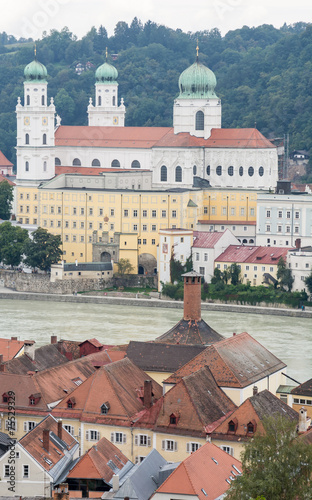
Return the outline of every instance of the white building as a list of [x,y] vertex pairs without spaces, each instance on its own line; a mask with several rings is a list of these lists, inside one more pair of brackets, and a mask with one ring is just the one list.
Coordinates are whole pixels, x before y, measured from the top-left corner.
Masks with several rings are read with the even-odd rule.
[[122,100],[118,103],[117,69],[106,62],[96,70],[95,103],[91,99],[88,108],[88,126],[62,126],[60,117],[55,117],[53,98],[47,103],[47,71],[44,65],[35,60],[25,67],[24,97],[23,104],[19,97],[16,108],[17,120],[17,184],[22,185],[36,185],[55,176],[55,167],[95,167],[125,169],[146,169],[153,172],[153,187],[164,189],[175,187],[191,188],[195,178],[202,178],[215,187],[266,189],[275,185],[278,177],[276,147],[256,129],[221,129],[221,102],[215,93],[216,79],[212,71],[197,61],[183,72],[179,79],[180,93],[174,103],[173,127],[124,127],[126,109]]
[[233,235],[237,238],[238,242],[246,245],[251,246],[255,245],[256,241],[256,221],[226,220],[199,220],[196,228],[198,231],[213,232],[223,232],[227,229],[229,229]]
[[301,246],[307,246],[312,245],[312,195],[308,194],[296,194],[292,193],[286,194],[278,194],[273,193],[269,194],[258,194],[257,203],[257,215],[256,238],[257,245],[262,246],[284,246],[295,247],[297,239],[301,239]]
[[312,270],[312,246],[308,246],[310,247],[292,249],[288,253],[287,258],[287,262],[288,266],[291,270],[294,281],[292,291],[302,291],[304,290],[308,293],[307,287],[305,283],[305,279],[311,274]]
[[159,285],[158,289],[161,290],[161,283],[171,283],[170,263],[171,257],[174,256],[174,259],[179,261],[184,265],[191,254],[191,249],[193,242],[193,230],[183,229],[174,229],[161,229],[159,233],[158,262],[157,266],[158,270],[158,281]]
[[210,283],[214,272],[214,263],[215,259],[224,252],[229,245],[241,245],[238,240],[228,228],[223,232],[194,232],[194,238],[192,250],[193,264],[193,269],[197,272],[202,275],[206,282]]

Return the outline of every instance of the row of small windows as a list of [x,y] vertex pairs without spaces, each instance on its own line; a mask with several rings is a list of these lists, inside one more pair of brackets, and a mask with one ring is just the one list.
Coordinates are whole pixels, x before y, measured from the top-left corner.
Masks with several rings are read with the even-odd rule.
[[[30,138],[28,133],[26,133],[25,136],[25,144],[28,145],[30,144]],[[42,139],[42,144],[45,145],[47,144],[47,135],[45,134],[43,134]]]
[[[112,98],[112,106],[116,106],[116,98],[114,95]],[[101,106],[102,104],[102,99],[100,95],[98,98],[98,106]]]
[[[255,173],[255,169],[251,165],[248,169],[248,174],[251,178]],[[234,174],[234,168],[233,166],[229,166],[227,170],[227,172],[229,176],[233,176]],[[219,176],[223,175],[222,174],[222,166],[220,165],[216,167],[216,174]],[[261,178],[264,174],[264,169],[261,165],[258,170],[258,173]],[[240,176],[244,176],[244,167],[240,166],[238,172]],[[209,164],[206,169],[206,172],[209,177],[211,174],[211,168]],[[193,171],[197,167],[193,166]],[[193,172],[195,176],[197,174]]]
[[[140,169],[141,167],[140,163],[138,160],[134,160],[131,164],[131,168],[136,169]],[[99,159],[96,158],[92,160],[91,166],[96,167],[101,167],[101,163]],[[120,164],[119,160],[115,159],[111,162],[111,167],[114,168],[120,168]],[[81,166],[81,161],[79,158],[75,158],[72,163],[73,166]],[[56,157],[55,160],[55,166],[61,166],[61,162],[60,158]]]
[[[161,182],[166,182],[168,177],[167,174],[167,168],[164,164],[161,168],[160,173],[160,178]],[[175,182],[182,182],[182,170],[181,166],[177,166],[175,170]]]
[[[29,172],[29,161],[26,161],[25,164],[25,171],[28,172]],[[43,164],[43,171],[46,172],[47,170],[47,161],[44,161]]]
[[[26,98],[26,105],[29,106],[30,104],[30,95],[27,95]],[[41,97],[41,105],[45,106],[45,97],[43,94]]]

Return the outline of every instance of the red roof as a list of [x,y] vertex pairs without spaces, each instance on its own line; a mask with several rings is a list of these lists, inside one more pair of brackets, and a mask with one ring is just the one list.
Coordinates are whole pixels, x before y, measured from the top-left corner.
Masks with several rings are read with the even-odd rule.
[[287,252],[292,249],[288,247],[266,247],[241,245],[241,246],[234,245],[230,245],[216,260],[218,262],[230,262],[241,263],[246,262],[250,263],[271,264],[273,265],[278,263],[279,259],[282,257],[285,259],[287,255]]
[[22,348],[24,345],[24,341],[14,340],[16,339],[0,339],[0,353],[3,357],[3,361],[7,361],[15,357]]
[[131,169],[111,168],[89,167],[64,166],[55,166],[55,172],[56,176],[63,174],[72,174],[95,175],[99,175],[102,173],[112,173],[119,172],[117,173],[133,172],[131,173],[146,171],[146,169],[137,169],[139,170]]
[[0,166],[8,166],[12,167],[13,165],[5,156],[0,150]]
[[6,181],[6,183],[7,181],[9,185],[14,186],[15,186],[15,183],[10,180],[5,176],[4,177],[1,173],[0,176],[0,182]]
[[229,489],[231,481],[234,480],[235,476],[242,472],[242,463],[228,454],[212,443],[207,443],[193,453],[182,462],[156,491],[156,493],[169,493],[171,496],[176,495],[193,495],[197,496],[199,500],[203,500],[219,498]]
[[212,129],[209,139],[198,138],[187,133],[183,133],[175,134],[173,128],[165,127],[121,127],[81,126],[60,126],[55,133],[55,146],[62,146],[124,148],[176,147],[239,148],[249,148],[253,149],[270,148],[277,148],[256,129]]
[[223,232],[201,232],[195,231],[197,232],[194,232],[195,239],[193,243],[193,247],[198,248],[214,248],[215,245],[223,235],[225,233]]

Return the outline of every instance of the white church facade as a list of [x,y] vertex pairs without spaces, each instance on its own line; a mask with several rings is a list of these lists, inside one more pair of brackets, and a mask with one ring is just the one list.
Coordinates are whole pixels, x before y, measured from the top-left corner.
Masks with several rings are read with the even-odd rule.
[[222,111],[221,102],[215,93],[216,79],[212,71],[199,62],[198,59],[180,75],[179,84],[180,94],[174,101],[173,118],[173,127],[125,127],[126,109],[123,100],[118,98],[117,69],[106,62],[96,70],[95,97],[94,104],[91,98],[87,109],[88,126],[62,126],[60,117],[56,115],[53,98],[47,103],[47,71],[44,65],[35,60],[25,67],[24,97],[23,105],[19,97],[16,108],[17,122],[17,185],[34,186],[55,177],[55,167],[84,167],[120,169],[139,169],[152,171],[153,189],[191,188],[200,182],[202,187],[213,187],[256,190],[274,188],[278,179],[278,167],[277,148],[256,129],[223,129],[221,125]]

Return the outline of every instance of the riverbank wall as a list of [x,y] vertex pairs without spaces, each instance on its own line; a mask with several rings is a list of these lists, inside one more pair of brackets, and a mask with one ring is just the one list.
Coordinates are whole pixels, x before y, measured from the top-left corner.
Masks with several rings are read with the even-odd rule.
[[[36,293],[27,293],[8,291],[2,288],[0,295],[0,299],[11,300],[32,300],[58,302],[85,303],[128,306],[134,306],[169,309],[183,309],[183,302],[179,301],[165,300],[149,298],[131,298],[123,297],[121,292],[119,296],[109,296],[77,295],[63,295]],[[240,313],[268,315],[296,317],[301,318],[312,318],[312,311],[303,311],[296,309],[287,309],[268,307],[214,303],[210,303],[202,302],[202,311],[214,311]]]

